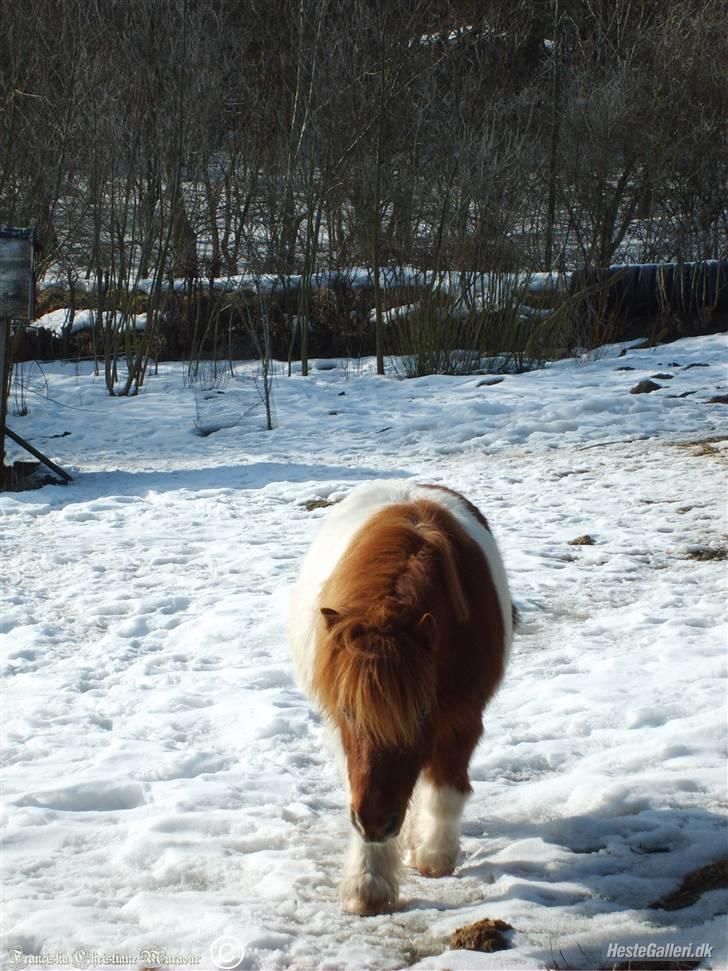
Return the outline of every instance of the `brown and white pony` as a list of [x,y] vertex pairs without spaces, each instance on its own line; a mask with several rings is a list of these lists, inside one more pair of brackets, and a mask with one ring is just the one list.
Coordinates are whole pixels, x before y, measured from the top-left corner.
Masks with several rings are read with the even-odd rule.
[[360,486],[330,512],[306,557],[291,603],[289,641],[299,684],[319,703],[343,749],[353,831],[341,888],[343,909],[363,915],[391,911],[398,902],[401,858],[428,877],[451,874],[459,854],[459,822],[470,787],[467,764],[482,732],[482,711],[502,678],[512,634],[512,607],[504,566],[485,518],[472,503],[448,488],[386,480]]

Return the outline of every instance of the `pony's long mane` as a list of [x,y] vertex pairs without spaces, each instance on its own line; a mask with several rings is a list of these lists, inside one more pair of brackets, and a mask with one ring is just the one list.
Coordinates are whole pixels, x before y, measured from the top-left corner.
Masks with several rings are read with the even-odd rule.
[[[454,518],[434,502],[424,500],[391,506],[374,515],[356,535],[321,592],[320,605],[323,609],[318,636],[312,685],[324,710],[336,718],[346,713],[364,733],[384,747],[408,746],[417,736],[423,715],[430,712],[436,700],[437,664],[432,635],[434,624],[465,622],[470,615],[457,564],[457,545],[470,542]],[[434,621],[430,613],[434,604],[446,604]]]

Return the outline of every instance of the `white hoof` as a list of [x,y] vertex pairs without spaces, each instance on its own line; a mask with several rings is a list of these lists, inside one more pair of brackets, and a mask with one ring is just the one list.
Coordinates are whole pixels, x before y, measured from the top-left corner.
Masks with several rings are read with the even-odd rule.
[[397,885],[392,885],[380,876],[369,874],[344,880],[340,889],[342,908],[345,912],[365,916],[388,913],[394,910],[397,906],[399,893]]
[[425,780],[420,780],[417,785],[404,829],[405,863],[427,877],[442,877],[452,874],[459,857],[459,823],[467,795],[448,786],[436,787]]
[[407,864],[416,869],[425,877],[436,878],[450,875],[454,871],[459,854],[458,848],[449,851],[420,848],[415,851],[410,851],[407,856]]

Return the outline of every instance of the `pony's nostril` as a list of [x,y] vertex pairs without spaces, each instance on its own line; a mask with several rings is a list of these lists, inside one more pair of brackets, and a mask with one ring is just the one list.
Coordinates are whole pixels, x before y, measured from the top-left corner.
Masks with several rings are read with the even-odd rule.
[[383,834],[386,836],[391,836],[398,830],[399,819],[398,815],[394,814],[395,815],[390,816],[386,822],[383,829]]

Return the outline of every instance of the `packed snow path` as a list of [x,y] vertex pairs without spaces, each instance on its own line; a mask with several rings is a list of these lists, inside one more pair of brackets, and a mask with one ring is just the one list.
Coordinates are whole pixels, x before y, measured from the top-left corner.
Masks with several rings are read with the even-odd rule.
[[[709,967],[725,966],[725,904],[718,890],[673,913],[648,908],[691,870],[725,856],[725,561],[725,445],[722,406],[708,399],[726,393],[725,338],[707,337],[618,357],[617,347],[586,363],[566,362],[488,386],[478,377],[399,381],[337,367],[275,384],[278,427],[272,434],[246,423],[202,438],[193,434],[194,396],[183,387],[181,366],[164,366],[136,399],[110,399],[88,365],[53,365],[48,371],[50,400],[32,396],[29,415],[9,423],[74,473],[71,486],[3,496],[4,929],[2,957],[85,951],[140,957],[148,947],[212,968],[210,947],[229,934],[245,948],[240,968],[538,967],[563,954],[572,967],[599,966],[610,942],[708,942],[715,946]],[[318,718],[292,682],[284,625],[290,584],[326,508],[360,479],[407,474],[460,489],[487,513],[503,552],[522,619],[506,681],[486,715],[486,733],[471,763],[474,793],[466,809],[461,862],[453,877],[431,882],[409,871],[403,885],[404,908],[394,915],[363,919],[340,914],[336,889],[347,833],[342,791]],[[512,950],[490,955],[447,949],[451,931],[483,916],[513,924]],[[659,372],[673,375],[653,394],[629,395],[632,385]],[[594,545],[568,544],[588,533]]]

